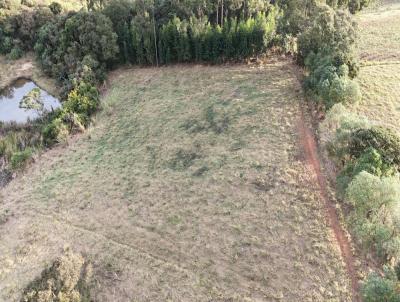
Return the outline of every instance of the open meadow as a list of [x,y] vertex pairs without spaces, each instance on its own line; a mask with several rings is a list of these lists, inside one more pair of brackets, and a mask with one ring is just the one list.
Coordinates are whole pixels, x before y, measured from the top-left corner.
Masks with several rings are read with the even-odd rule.
[[102,98],[102,108],[88,131],[71,139],[66,146],[58,146],[44,154],[20,176],[0,192],[0,301],[19,301],[23,289],[67,248],[80,253],[93,264],[92,290],[95,301],[342,301],[352,301],[350,284],[337,244],[325,218],[325,207],[317,182],[299,141],[300,103],[303,98],[296,65],[286,60],[277,60],[263,66],[237,65],[213,67],[199,65],[117,70],[111,73],[108,88]]
[[360,71],[359,80],[363,96],[361,103],[355,107],[357,112],[364,114],[372,120],[384,125],[392,128],[397,131],[400,131],[400,93],[399,89],[400,77],[400,4],[396,1],[384,1],[377,9],[371,10],[361,13],[359,17],[360,40],[359,50],[362,66]]

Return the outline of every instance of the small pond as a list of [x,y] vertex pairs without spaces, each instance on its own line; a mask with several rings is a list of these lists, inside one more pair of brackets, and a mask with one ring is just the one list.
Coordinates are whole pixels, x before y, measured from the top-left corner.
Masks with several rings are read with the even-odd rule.
[[1,91],[0,92],[0,122],[8,123],[9,122],[15,122],[21,124],[38,118],[43,113],[60,107],[61,105],[59,100],[40,88],[31,80],[21,78],[17,80],[10,86]]

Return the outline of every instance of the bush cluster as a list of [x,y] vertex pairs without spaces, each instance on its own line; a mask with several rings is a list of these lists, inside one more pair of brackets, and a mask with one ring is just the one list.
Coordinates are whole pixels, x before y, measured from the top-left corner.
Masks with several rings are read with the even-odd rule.
[[400,253],[400,231],[399,227],[400,219],[400,214],[397,209],[399,205],[400,197],[400,181],[398,176],[386,177],[381,177],[373,175],[365,171],[363,171],[353,178],[346,191],[346,202],[350,204],[353,208],[349,221],[350,221],[358,240],[366,247],[372,247],[379,257],[385,260],[398,260]]
[[400,294],[399,290],[400,282],[399,266],[397,265],[395,269],[385,266],[383,270],[384,272],[382,276],[376,273],[370,274],[364,283],[362,287],[362,293],[363,301],[368,302],[400,302]]
[[70,15],[56,17],[53,21],[49,22],[39,30],[38,37],[35,47],[35,51],[38,59],[44,71],[51,76],[56,78],[61,82],[70,87],[71,82],[79,78],[84,74],[86,81],[90,77],[90,83],[95,84],[104,80],[106,67],[110,65],[115,59],[118,52],[117,40],[117,36],[113,31],[112,24],[109,18],[98,12],[81,12]]
[[91,115],[96,111],[100,103],[98,89],[94,86],[82,81],[80,81],[69,93],[61,109],[56,112],[49,123],[45,124],[42,130],[43,142],[45,146],[50,146],[56,143],[59,143],[65,140],[70,133],[75,133],[83,131],[89,124]]
[[20,302],[51,302],[55,301],[64,302],[88,302],[93,300],[90,296],[89,286],[92,275],[92,269],[91,264],[86,262],[82,256],[67,250],[64,254],[55,260],[52,265],[44,270],[40,276],[29,284],[24,291]]
[[[340,171],[337,179],[338,193],[350,207],[350,212],[348,216],[348,221],[355,235],[356,240],[364,247],[370,249],[384,262],[391,266],[400,261],[400,180],[399,175],[400,143],[400,137],[390,129],[374,125],[364,118],[347,111],[342,104],[335,104],[328,113],[326,119],[320,128],[325,134],[323,141],[331,156],[335,159]],[[397,278],[381,277],[373,273],[366,281],[363,288],[364,301],[400,301],[400,295],[396,288],[399,284]]]
[[313,98],[320,102],[328,109],[337,103],[353,103],[359,101],[361,97],[359,86],[353,79],[357,76],[359,67],[355,50],[356,34],[355,24],[349,14],[344,11],[336,10],[326,5],[321,5],[314,9],[315,14],[310,23],[299,36],[298,41],[298,53],[297,58],[299,63],[304,65],[308,71],[308,75],[305,81],[305,88]]
[[328,110],[337,103],[346,104],[355,103],[361,100],[361,96],[360,89],[356,81],[350,78],[348,66],[344,64],[338,66],[334,64],[332,57],[318,53],[311,52],[307,57],[305,61],[305,65],[309,71],[309,73],[304,83],[305,88],[316,101],[321,102]]
[[328,4],[334,7],[346,8],[353,14],[354,14],[359,11],[368,6],[372,1],[373,0],[327,0]]
[[0,53],[8,55],[12,59],[17,59],[22,56],[23,52],[29,51],[33,49],[34,44],[37,39],[39,29],[55,17],[49,8],[36,8],[30,9],[26,9],[21,9],[21,11],[15,14],[0,18]]

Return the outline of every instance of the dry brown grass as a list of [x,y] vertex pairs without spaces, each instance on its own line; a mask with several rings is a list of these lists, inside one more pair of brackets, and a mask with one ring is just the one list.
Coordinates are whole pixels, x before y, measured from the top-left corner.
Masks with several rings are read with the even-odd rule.
[[15,180],[1,192],[0,213],[8,213],[0,229],[0,301],[17,301],[23,288],[32,280],[67,246],[82,254],[94,264],[95,285],[92,291],[97,301],[351,301],[349,283],[339,251],[325,222],[324,204],[311,169],[306,164],[299,146],[297,125],[300,115],[301,86],[297,79],[295,66],[284,60],[258,68],[242,65],[217,67],[187,66],[123,70],[112,74],[110,88],[103,100],[104,107],[90,131],[70,142],[69,147],[50,150],[21,177]]
[[400,131],[399,121],[400,119],[400,94],[399,90],[400,76],[400,3],[397,1],[385,1],[376,9],[370,10],[364,13],[359,16],[360,38],[360,52],[363,66],[360,72],[359,80],[362,90],[363,96],[361,104],[355,108],[356,111],[367,116],[374,121]]

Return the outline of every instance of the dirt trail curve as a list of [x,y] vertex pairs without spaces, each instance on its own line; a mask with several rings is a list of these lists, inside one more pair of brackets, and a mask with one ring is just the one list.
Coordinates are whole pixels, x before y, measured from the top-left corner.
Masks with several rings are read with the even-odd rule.
[[312,131],[306,122],[305,115],[305,108],[304,104],[300,104],[301,115],[299,121],[299,132],[300,142],[304,151],[305,160],[311,167],[317,181],[321,195],[325,203],[327,222],[334,232],[335,238],[339,245],[343,259],[345,263],[347,272],[351,282],[353,297],[353,301],[357,302],[361,302],[361,298],[359,294],[359,286],[356,269],[355,268],[355,262],[350,243],[340,223],[334,203],[329,196],[327,188],[327,180],[322,171],[316,139]]

